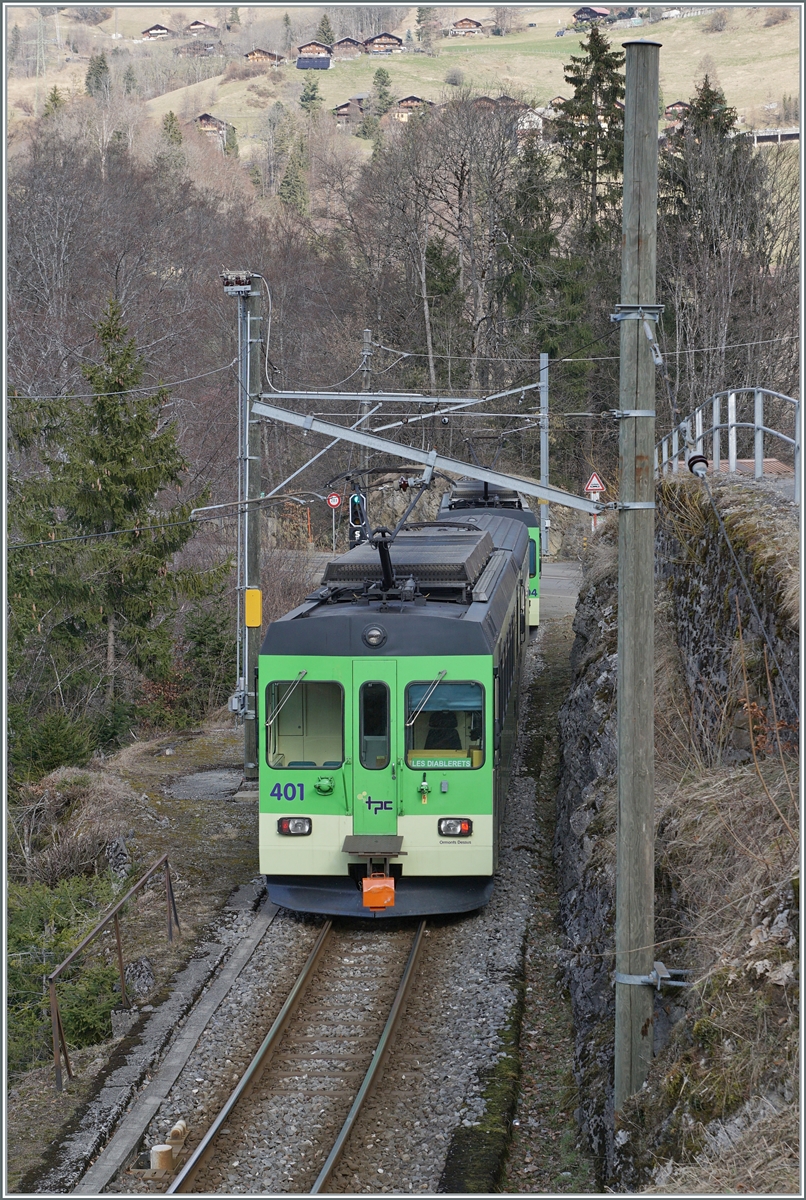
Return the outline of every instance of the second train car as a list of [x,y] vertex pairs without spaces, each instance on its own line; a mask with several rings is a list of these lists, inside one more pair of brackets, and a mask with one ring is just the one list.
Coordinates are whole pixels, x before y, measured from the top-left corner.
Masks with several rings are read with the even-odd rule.
[[538,519],[517,491],[469,478],[463,478],[454,483],[450,491],[443,495],[440,507],[440,515],[446,515],[450,513],[496,511],[522,522],[527,529],[530,541],[529,550],[529,612],[528,621],[531,628],[539,625],[540,581],[542,562],[542,548],[540,544],[540,529]]
[[300,911],[370,917],[423,915],[471,910],[487,903],[492,892],[517,727],[519,686],[529,623],[530,541],[527,526],[509,513],[488,511],[404,528],[391,544],[376,530],[375,544],[366,543],[330,561],[319,587],[303,604],[268,626],[259,657],[260,801],[259,832],[260,866],[273,901]]

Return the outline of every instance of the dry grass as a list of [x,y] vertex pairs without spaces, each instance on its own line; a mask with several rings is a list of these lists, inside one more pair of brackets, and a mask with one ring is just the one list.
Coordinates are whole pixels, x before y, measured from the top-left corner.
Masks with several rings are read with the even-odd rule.
[[777,1111],[770,1111],[771,1106],[766,1106],[766,1112],[756,1120],[752,1120],[731,1138],[709,1145],[693,1163],[676,1167],[664,1174],[658,1184],[644,1190],[643,1194],[707,1195],[718,1194],[799,1194],[800,1124],[798,1105],[790,1104]]
[[140,802],[123,780],[96,770],[62,767],[35,784],[23,786],[8,810],[8,871],[11,879],[42,882],[51,887],[71,876],[106,869],[104,850],[108,843],[137,826],[141,817]]

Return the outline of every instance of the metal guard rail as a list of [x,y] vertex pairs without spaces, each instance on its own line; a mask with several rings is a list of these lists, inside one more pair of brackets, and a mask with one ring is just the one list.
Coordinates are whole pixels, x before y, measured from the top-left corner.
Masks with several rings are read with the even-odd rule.
[[[794,466],[794,503],[800,502],[800,406],[797,400],[767,388],[745,387],[732,389],[714,394],[656,444],[654,456],[655,475],[677,473],[680,468],[680,453],[682,448],[686,461],[692,453],[703,454],[705,438],[711,438],[711,457],[714,473],[719,473],[721,468],[721,433],[727,431],[728,472],[735,475],[737,467],[737,429],[750,429],[754,430],[754,479],[762,479],[764,472],[764,436],[774,437],[793,448]],[[793,405],[794,438],[764,424],[764,396]],[[753,421],[737,421],[737,397],[752,393],[754,400]],[[722,419],[722,403],[727,399],[727,420]],[[706,427],[709,416],[711,424]]]
[[64,1056],[68,1077],[73,1078],[58,1003],[56,984],[58,977],[110,922],[114,921],[118,965],[120,977],[122,1003],[128,1006],[125,988],[125,978],[118,913],[131,897],[137,893],[160,868],[164,866],[167,910],[167,932],[169,941],[173,940],[172,917],[177,929],[181,931],[170,875],[169,857],[166,852],[109,911],[73,951],[48,977],[56,1086],[58,1091],[63,1091],[61,1062],[59,1046]]

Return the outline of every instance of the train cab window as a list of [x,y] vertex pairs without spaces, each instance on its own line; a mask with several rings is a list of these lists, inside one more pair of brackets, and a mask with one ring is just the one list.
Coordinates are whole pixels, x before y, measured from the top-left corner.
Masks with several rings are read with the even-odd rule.
[[429,682],[410,684],[406,690],[406,763],[412,769],[478,769],[484,763],[484,690],[481,684],[474,682],[457,683],[441,682],[435,686]]
[[269,766],[275,768],[306,769],[341,766],[344,757],[343,744],[343,688],[334,682],[304,681],[277,681],[269,684],[266,691],[267,759]]
[[534,578],[537,573],[537,543],[530,538],[528,546],[529,562],[529,577]]
[[389,763],[389,736],[390,732],[389,713],[389,689],[384,682],[369,682],[362,685],[359,696],[360,745],[359,750],[361,764],[368,769],[384,769]]

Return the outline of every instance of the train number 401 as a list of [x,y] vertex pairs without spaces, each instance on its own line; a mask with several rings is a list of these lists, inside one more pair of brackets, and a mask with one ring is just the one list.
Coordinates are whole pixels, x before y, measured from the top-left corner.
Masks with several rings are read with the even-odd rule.
[[300,801],[304,802],[304,784],[286,783],[283,787],[278,781],[270,791],[270,795],[278,801],[283,800],[287,802],[291,802],[297,799],[297,791],[299,791],[299,797]]

